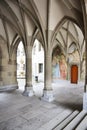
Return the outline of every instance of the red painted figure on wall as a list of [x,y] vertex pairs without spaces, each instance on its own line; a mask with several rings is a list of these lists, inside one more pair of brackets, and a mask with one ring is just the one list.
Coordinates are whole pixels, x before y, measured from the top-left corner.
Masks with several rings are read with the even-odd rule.
[[66,79],[67,75],[67,67],[66,62],[64,56],[60,61],[60,75],[61,79]]

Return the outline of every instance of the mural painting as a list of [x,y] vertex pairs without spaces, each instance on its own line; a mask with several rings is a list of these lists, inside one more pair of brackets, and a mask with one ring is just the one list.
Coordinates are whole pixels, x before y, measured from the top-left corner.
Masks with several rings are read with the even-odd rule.
[[53,79],[66,79],[67,77],[67,66],[65,56],[62,54],[61,53],[60,49],[58,48],[56,49],[55,50],[53,54],[52,65],[52,75]]

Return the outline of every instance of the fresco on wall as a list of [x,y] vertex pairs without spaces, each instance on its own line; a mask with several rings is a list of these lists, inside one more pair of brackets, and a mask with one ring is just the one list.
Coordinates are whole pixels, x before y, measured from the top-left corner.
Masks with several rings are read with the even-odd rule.
[[66,79],[67,77],[67,66],[66,61],[64,55],[63,56],[58,48],[54,51],[53,55],[52,64],[52,75],[53,79]]
[[55,56],[53,57],[52,66],[52,70],[53,70],[52,74],[54,79],[59,78],[60,78],[60,72],[59,59]]
[[60,78],[65,79],[67,78],[67,66],[65,57],[64,57],[62,54],[59,62],[60,68]]

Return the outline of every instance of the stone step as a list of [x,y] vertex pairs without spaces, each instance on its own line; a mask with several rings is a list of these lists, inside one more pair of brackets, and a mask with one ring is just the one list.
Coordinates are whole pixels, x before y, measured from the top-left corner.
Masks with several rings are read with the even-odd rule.
[[62,122],[55,128],[52,130],[63,130],[61,129],[65,128],[65,126],[71,122],[79,113],[79,111],[75,110],[77,111],[75,111]]
[[61,122],[69,116],[72,112],[71,110],[64,110],[63,112],[59,114],[54,118],[39,128],[38,130],[52,130],[57,124]]
[[62,130],[74,130],[83,119],[84,117],[87,113],[87,112],[83,110],[84,111],[81,111],[69,124]]
[[87,130],[87,116],[85,116],[81,123],[80,123],[76,129],[77,130]]

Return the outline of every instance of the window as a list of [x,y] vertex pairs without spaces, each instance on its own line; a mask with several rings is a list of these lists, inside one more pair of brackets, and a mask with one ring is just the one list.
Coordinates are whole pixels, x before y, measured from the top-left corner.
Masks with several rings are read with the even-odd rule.
[[42,73],[43,71],[43,64],[41,62],[39,65],[39,73]]

